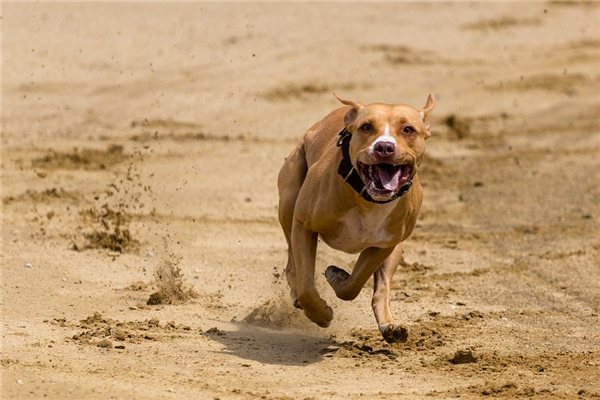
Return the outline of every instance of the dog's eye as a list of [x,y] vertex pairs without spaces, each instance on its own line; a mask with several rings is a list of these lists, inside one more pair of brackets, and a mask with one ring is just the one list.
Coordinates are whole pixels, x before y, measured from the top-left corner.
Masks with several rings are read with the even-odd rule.
[[360,129],[364,132],[369,132],[373,129],[372,128],[371,124],[367,123],[366,123],[362,125]]
[[410,135],[414,133],[415,133],[415,132],[414,128],[410,126],[406,126],[405,128],[404,126],[403,132],[406,134]]

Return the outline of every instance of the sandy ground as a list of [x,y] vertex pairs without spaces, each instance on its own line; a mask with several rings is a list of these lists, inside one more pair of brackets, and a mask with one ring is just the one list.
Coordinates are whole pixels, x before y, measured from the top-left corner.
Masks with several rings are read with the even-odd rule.
[[[2,399],[241,399],[552,398],[583,399],[600,396],[600,4],[579,2],[483,3],[180,3],[42,4],[2,2],[1,361]],[[418,226],[405,245],[404,261],[393,282],[392,307],[397,317],[412,328],[406,344],[388,345],[379,337],[370,308],[371,282],[354,302],[338,301],[320,273],[317,286],[335,311],[330,328],[318,328],[291,306],[283,273],[286,260],[285,242],[277,221],[276,173],[304,131],[338,105],[331,91],[356,101],[398,103],[422,107],[430,91],[437,96],[426,159],[420,174],[426,196]],[[196,292],[190,299],[157,305],[145,304],[161,283],[158,272],[173,272],[171,287]],[[317,270],[333,264],[349,269],[355,258],[320,246]],[[462,359],[452,362],[458,350],[473,355]]]

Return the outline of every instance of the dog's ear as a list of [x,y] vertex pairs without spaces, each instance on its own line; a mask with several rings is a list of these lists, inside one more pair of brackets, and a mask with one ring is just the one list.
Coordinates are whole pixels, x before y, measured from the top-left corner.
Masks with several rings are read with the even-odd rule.
[[435,100],[433,94],[429,94],[425,107],[419,112],[421,115],[425,124],[427,130],[429,130],[430,126],[429,118],[429,114],[433,109],[435,105]]
[[367,104],[360,102],[356,102],[340,98],[334,90],[333,95],[342,103],[349,106],[354,107],[348,111],[345,116],[344,121],[345,126],[347,126],[353,122],[356,118],[359,110]]

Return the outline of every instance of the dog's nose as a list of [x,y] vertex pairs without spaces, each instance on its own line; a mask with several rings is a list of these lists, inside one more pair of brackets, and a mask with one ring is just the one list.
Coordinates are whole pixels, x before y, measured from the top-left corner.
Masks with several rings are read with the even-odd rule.
[[381,141],[377,143],[376,142],[374,149],[375,152],[378,156],[386,158],[391,156],[395,154],[396,148],[395,144],[393,142],[385,141]]

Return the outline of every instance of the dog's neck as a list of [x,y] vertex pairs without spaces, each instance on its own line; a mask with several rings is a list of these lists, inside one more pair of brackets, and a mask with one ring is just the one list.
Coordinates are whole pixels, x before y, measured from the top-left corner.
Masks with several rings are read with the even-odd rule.
[[370,196],[367,190],[367,186],[363,181],[359,174],[354,167],[351,161],[349,152],[350,142],[352,135],[345,126],[338,136],[338,147],[341,147],[342,153],[342,157],[338,169],[338,174],[344,178],[344,182],[348,183],[362,198],[369,202],[380,204],[388,203],[396,200],[401,197],[409,191],[412,185],[412,180],[408,180],[406,184],[401,187],[393,196],[386,200],[376,200]]

